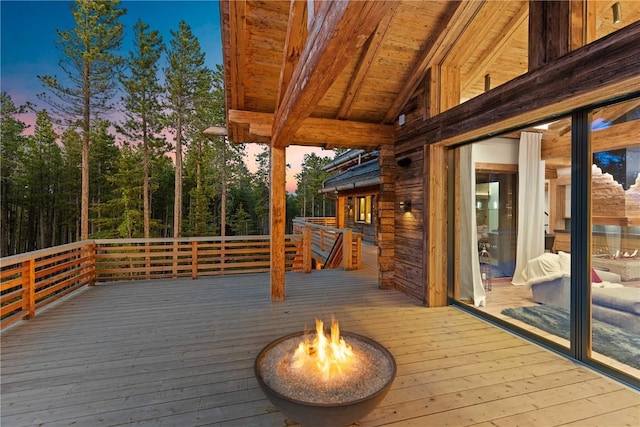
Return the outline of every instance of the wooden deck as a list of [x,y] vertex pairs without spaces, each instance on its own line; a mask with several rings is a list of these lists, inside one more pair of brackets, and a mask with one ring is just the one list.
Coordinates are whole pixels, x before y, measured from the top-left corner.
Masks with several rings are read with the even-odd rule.
[[364,263],[366,269],[355,271],[328,270],[287,274],[286,302],[270,303],[268,274],[129,282],[96,285],[55,304],[32,320],[17,323],[2,333],[2,390],[1,426],[35,426],[278,426],[292,425],[265,399],[253,376],[253,360],[263,346],[277,337],[313,326],[315,316],[329,321],[332,314],[338,318],[342,329],[369,336],[386,346],[395,356],[399,371],[392,388],[380,406],[360,422],[359,426],[558,426],[640,426],[640,394],[575,363],[503,331],[453,307],[427,309],[399,292],[377,289],[375,265]]

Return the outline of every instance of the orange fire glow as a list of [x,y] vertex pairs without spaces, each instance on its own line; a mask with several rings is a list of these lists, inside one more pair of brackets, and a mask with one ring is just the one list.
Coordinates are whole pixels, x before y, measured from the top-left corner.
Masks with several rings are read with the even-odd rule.
[[333,376],[342,374],[345,370],[349,368],[353,354],[351,346],[344,341],[340,334],[338,322],[332,319],[331,334],[328,338],[324,332],[324,323],[320,320],[316,318],[316,333],[315,338],[311,340],[308,336],[300,343],[293,356],[292,361],[292,366],[299,369],[314,370],[320,373],[324,380],[328,380]]

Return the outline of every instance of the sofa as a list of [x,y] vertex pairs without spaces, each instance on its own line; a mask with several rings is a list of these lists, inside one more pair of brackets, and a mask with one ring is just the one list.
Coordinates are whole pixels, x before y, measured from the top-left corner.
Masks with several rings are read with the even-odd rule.
[[[593,269],[591,274],[592,284],[592,318],[632,331],[640,333],[640,288],[626,287],[621,283],[620,275],[602,270]],[[570,301],[570,254],[563,252],[556,253],[545,253],[529,261],[525,270],[526,285],[531,289],[533,300],[539,303],[569,309]]]

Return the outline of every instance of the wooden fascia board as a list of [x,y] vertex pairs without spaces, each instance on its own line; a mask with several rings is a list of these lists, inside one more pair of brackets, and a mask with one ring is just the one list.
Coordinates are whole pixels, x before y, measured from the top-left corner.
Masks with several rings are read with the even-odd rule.
[[[394,138],[394,126],[387,125],[319,118],[308,118],[304,119],[294,135],[291,143],[297,145],[326,147],[363,148],[375,148],[384,144],[393,144]],[[270,113],[230,110],[229,115],[230,122],[242,125],[249,125],[249,134],[261,138],[272,138],[272,131],[274,119],[274,115]]]
[[[597,152],[620,149],[635,146],[640,146],[640,121],[636,120],[635,121],[625,122],[612,125],[609,127],[597,130],[591,131],[591,148],[593,152]],[[561,158],[571,159],[571,134],[569,133],[557,139],[548,141],[543,141],[541,151],[541,159]]]
[[293,72],[292,77],[281,103],[275,113],[272,135],[272,145],[277,146],[289,145],[302,121],[308,117],[347,64],[352,56],[365,42],[382,18],[397,1],[374,1],[370,2],[350,1],[324,1],[320,5],[301,56]]
[[457,7],[449,17],[442,30],[437,37],[424,51],[421,58],[406,79],[406,83],[383,119],[383,123],[393,123],[417,88],[423,81],[428,69],[433,66],[440,64],[443,60],[480,9],[484,5],[484,1],[464,1],[459,3]]
[[285,44],[283,51],[283,64],[280,71],[278,91],[276,102],[276,110],[278,109],[291,80],[292,74],[298,62],[306,41],[308,33],[307,4],[307,0],[291,0]]
[[494,89],[442,113],[416,126],[398,131],[397,154],[413,150],[428,142],[452,145],[492,135],[510,129],[515,129],[548,118],[564,115],[573,110],[640,91],[640,22],[636,22],[592,43],[525,74]]
[[388,14],[384,16],[367,42],[364,53],[360,59],[355,72],[352,76],[344,96],[339,110],[336,116],[339,119],[347,119],[351,113],[353,107],[353,103],[372,64],[385,38],[398,7],[397,3]]

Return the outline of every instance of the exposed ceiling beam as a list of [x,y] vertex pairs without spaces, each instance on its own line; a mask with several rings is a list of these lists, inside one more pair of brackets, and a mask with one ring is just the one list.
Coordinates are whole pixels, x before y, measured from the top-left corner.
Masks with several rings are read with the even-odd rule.
[[[394,127],[390,125],[375,124],[340,120],[315,118],[308,117],[304,119],[292,138],[291,143],[297,145],[328,147],[359,148],[375,148],[384,144],[393,144],[394,138]],[[229,117],[230,122],[248,127],[250,136],[257,142],[272,138],[272,131],[274,119],[274,114],[245,111],[229,110]]]
[[484,1],[461,1],[448,18],[446,24],[442,25],[442,30],[434,40],[427,46],[423,53],[421,58],[406,79],[406,82],[390,108],[383,119],[383,123],[393,123],[417,88],[419,84],[423,81],[428,68],[440,63],[445,58],[447,54],[484,4]]
[[640,20],[590,44],[567,54],[553,62],[544,65],[481,95],[410,128],[402,128],[397,131],[396,155],[421,147],[427,142],[450,146],[495,134],[510,129],[516,129],[551,117],[564,115],[572,111],[622,96],[640,93]]
[[353,108],[353,103],[357,96],[365,77],[368,73],[370,67],[376,57],[390,27],[391,22],[399,6],[396,4],[389,13],[386,14],[380,22],[373,33],[367,41],[367,44],[346,90],[339,110],[337,114],[337,119],[347,119],[350,115]]
[[279,106],[274,117],[272,136],[274,146],[281,147],[289,145],[302,121],[309,116],[356,51],[362,46],[381,20],[398,1],[324,1],[320,5],[301,56],[293,72],[291,81]]
[[[228,8],[229,16],[229,42],[223,43],[230,47],[229,59],[230,65],[229,69],[231,74],[226,81],[233,82],[233,86],[230,91],[231,96],[227,101],[231,103],[227,108],[241,109],[245,108],[244,84],[243,80],[246,58],[245,50],[246,40],[246,0],[231,0],[221,3],[221,7]],[[242,140],[242,133],[240,129],[230,129],[230,137],[234,140]],[[223,36],[228,32],[223,31]]]
[[519,28],[527,23],[528,11],[528,3],[525,2],[503,29],[500,34],[496,37],[497,43],[491,46],[491,48],[484,52],[477,62],[474,64],[474,68],[465,76],[465,81],[462,86],[461,93],[465,94],[469,89],[478,79],[483,77],[494,62],[499,58],[506,46],[508,46]]
[[278,91],[275,110],[277,111],[288,87],[294,70],[297,65],[308,36],[307,15],[307,0],[291,0],[290,5],[289,17],[285,43],[283,51],[283,64],[280,71]]

